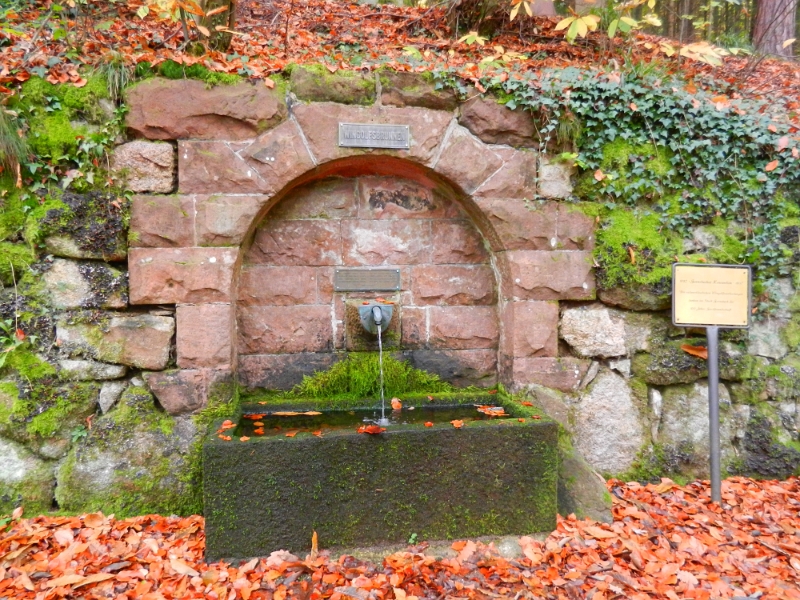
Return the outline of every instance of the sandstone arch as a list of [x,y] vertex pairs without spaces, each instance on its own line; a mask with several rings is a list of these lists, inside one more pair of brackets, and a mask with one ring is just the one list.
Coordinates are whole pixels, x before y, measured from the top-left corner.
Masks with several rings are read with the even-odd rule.
[[[283,198],[300,188],[331,177],[397,176],[427,187],[459,204],[483,236],[497,280],[497,379],[513,389],[535,382],[567,390],[576,387],[588,365],[584,360],[558,356],[558,300],[587,300],[595,297],[591,264],[592,220],[553,197],[561,194],[547,170],[568,178],[568,172],[533,150],[486,143],[457,121],[457,113],[416,107],[358,106],[322,102],[289,106],[288,119],[252,140],[197,139],[178,140],[178,196],[142,196],[135,198],[132,225],[134,241],[129,260],[132,304],[174,304],[177,308],[177,371],[152,377],[153,389],[189,386],[202,406],[211,384],[236,372],[235,321],[238,279],[245,248],[254,238],[257,226]],[[412,142],[410,150],[367,150],[337,146],[337,129],[340,122],[409,124]]]

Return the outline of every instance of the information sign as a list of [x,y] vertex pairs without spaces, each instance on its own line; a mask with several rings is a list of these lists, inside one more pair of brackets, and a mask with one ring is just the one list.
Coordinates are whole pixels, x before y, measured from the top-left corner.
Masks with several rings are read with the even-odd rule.
[[717,326],[727,328],[748,328],[751,310],[751,271],[749,266],[723,265],[674,264],[673,269],[673,324],[677,326]]
[[345,269],[337,268],[334,272],[334,291],[395,291],[400,289],[400,273],[399,269]]

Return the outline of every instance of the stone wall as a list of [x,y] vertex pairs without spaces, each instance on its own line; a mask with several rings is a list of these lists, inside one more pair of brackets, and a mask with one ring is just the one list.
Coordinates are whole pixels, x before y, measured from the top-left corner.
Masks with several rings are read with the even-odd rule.
[[[0,373],[0,508],[24,501],[32,507],[125,512],[200,510],[191,498],[192,447],[198,436],[196,415],[212,401],[229,399],[236,380],[246,387],[290,388],[303,374],[327,367],[351,350],[371,349],[375,341],[349,329],[348,307],[378,294],[334,293],[330,276],[336,266],[399,268],[401,291],[380,294],[396,303],[398,314],[386,339],[389,350],[460,385],[503,385],[540,405],[572,434],[574,445],[599,472],[649,478],[668,473],[690,476],[707,474],[707,372],[705,362],[680,350],[682,344],[703,344],[702,332],[672,327],[664,289],[595,289],[592,254],[596,222],[572,197],[572,168],[540,150],[531,117],[476,94],[463,103],[422,76],[405,73],[333,76],[299,68],[277,89],[246,83],[209,89],[195,81],[146,80],[127,91],[129,139],[115,149],[114,176],[133,192],[128,240],[120,200],[100,193],[64,195],[63,205],[43,216],[49,225],[27,284],[0,289],[2,318],[25,314],[27,333],[38,337],[25,355]],[[769,293],[778,309],[747,332],[725,332],[722,344],[723,465],[727,470],[785,477],[799,466],[797,387],[799,294],[792,279],[777,280]],[[338,122],[409,124],[411,149],[390,151],[338,147]],[[697,230],[686,244],[716,244],[711,233]],[[563,467],[583,474],[580,460],[573,457]]]
[[[248,102],[232,102],[235,93],[191,89],[195,101],[189,107],[178,100],[187,90],[187,82],[147,81],[130,90],[130,129],[138,135],[177,142],[177,195],[139,195],[132,203],[130,266],[131,304],[177,306],[177,371],[147,375],[148,382],[168,411],[197,409],[206,403],[200,383],[234,375],[246,387],[291,387],[306,374],[328,366],[349,351],[365,348],[349,328],[346,303],[371,295],[333,293],[331,279],[335,266],[399,268],[402,288],[392,299],[397,305],[396,339],[388,345],[416,364],[459,384],[520,386],[535,383],[569,389],[576,387],[591,362],[558,352],[558,301],[594,298],[594,282],[591,270],[593,220],[574,207],[557,202],[571,193],[571,167],[537,151],[534,125],[524,113],[510,111],[492,99],[473,98],[460,107],[452,95],[438,91],[424,78],[407,74],[396,81],[353,76],[330,79],[299,68],[291,76],[292,94],[240,86]],[[343,122],[407,124],[411,130],[410,150],[371,150],[338,146],[338,126]],[[162,147],[165,142],[134,142]]]

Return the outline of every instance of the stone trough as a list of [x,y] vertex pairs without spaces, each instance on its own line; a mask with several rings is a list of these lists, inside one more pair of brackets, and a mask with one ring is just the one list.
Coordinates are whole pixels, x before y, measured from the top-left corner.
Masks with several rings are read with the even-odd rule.
[[[420,540],[551,531],[556,525],[558,464],[557,425],[549,420],[518,419],[511,404],[505,408],[510,417],[468,422],[459,430],[448,422],[440,422],[431,427],[422,423],[391,426],[379,435],[358,434],[355,426],[326,431],[321,438],[304,431],[292,437],[277,435],[239,440],[240,427],[231,431],[231,441],[222,440],[214,430],[203,446],[206,561],[266,556],[279,548],[301,553],[310,548],[313,531],[317,531],[321,547],[336,548],[405,542],[415,533]],[[243,410],[265,412],[265,406],[253,405]],[[287,407],[270,407],[270,411],[283,410]],[[302,410],[295,403],[290,410]]]

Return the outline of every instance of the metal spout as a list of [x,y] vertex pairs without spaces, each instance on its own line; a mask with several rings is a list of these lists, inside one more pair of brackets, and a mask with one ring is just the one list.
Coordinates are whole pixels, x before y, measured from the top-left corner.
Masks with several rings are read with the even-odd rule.
[[362,327],[368,332],[377,336],[379,326],[382,331],[386,331],[393,315],[393,305],[374,302],[357,307]]

